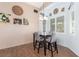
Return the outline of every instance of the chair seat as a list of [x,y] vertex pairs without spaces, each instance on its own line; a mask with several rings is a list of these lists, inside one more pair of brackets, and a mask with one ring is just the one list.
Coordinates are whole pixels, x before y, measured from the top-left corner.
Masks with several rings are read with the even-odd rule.
[[36,41],[43,41],[43,39],[39,38],[41,39],[37,39]]
[[40,44],[40,48],[44,47],[44,45],[42,41],[37,43],[36,44],[36,48],[39,48],[39,44]]

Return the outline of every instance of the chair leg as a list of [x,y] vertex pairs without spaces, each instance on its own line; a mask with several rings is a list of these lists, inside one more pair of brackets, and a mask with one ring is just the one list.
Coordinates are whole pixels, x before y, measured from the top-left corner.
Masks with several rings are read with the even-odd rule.
[[52,46],[51,44],[51,55],[53,58],[53,53]]
[[36,48],[37,41],[33,43],[35,44],[33,45],[34,47],[34,51]]
[[34,49],[35,51],[35,47],[34,45]]
[[34,51],[36,47],[35,48],[35,43],[34,46]]
[[35,43],[33,41],[33,45],[35,51]]
[[35,51],[35,34],[33,34],[33,45]]
[[50,44],[48,42],[48,49],[50,49]]
[[40,44],[39,42],[38,48],[38,52],[39,54]]
[[55,49],[58,55],[58,49],[56,41],[55,43]]

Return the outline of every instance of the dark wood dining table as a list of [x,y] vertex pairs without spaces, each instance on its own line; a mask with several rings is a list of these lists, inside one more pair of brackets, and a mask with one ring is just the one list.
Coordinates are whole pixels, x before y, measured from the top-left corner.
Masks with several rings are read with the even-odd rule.
[[40,38],[41,36],[44,40],[44,55],[46,56],[47,45],[46,44],[46,39],[49,37],[51,37],[51,35],[42,35],[41,33]]

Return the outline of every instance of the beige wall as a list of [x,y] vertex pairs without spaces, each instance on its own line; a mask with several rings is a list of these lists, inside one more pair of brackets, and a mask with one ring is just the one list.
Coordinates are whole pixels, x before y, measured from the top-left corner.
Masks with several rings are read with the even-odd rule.
[[[37,14],[33,12],[33,9],[38,9],[34,7],[26,4],[27,3],[20,3],[22,2],[18,3],[11,3],[7,2],[9,3],[0,3],[0,12],[7,13],[11,14],[10,19],[10,23],[0,23],[0,49],[11,47],[23,44],[26,44],[32,42],[32,33],[36,31],[38,31],[38,25],[39,21],[38,16],[38,12]],[[24,11],[23,15],[19,16],[15,15],[12,11],[12,6],[14,5],[18,5],[22,7]],[[13,24],[13,18],[27,18],[29,22],[29,25],[23,25]]]

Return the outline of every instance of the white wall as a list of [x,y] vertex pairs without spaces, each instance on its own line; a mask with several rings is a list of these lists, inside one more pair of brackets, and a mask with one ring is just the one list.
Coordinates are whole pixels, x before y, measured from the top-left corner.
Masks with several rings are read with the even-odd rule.
[[[76,30],[74,31],[76,31],[74,35],[70,33],[70,13],[68,9],[69,3],[53,3],[53,4],[46,8],[45,10],[49,11],[50,13],[50,11],[53,12],[53,9],[57,7],[58,9],[59,7],[59,11],[62,7],[65,7],[65,12],[60,13],[62,12],[60,12],[56,15],[51,16],[54,17],[58,17],[62,15],[64,15],[65,19],[64,17],[64,33],[56,33],[57,41],[58,39],[58,44],[62,45],[69,48],[70,49],[77,55],[79,56],[79,3],[75,3],[73,7],[70,9],[74,10],[75,14],[75,22],[76,20],[75,28]],[[49,23],[49,22],[48,21],[48,23]],[[48,29],[49,31],[49,28]]]
[[[1,1],[0,6],[0,12],[7,13],[11,14],[10,19],[10,23],[1,23],[0,21],[0,49],[11,47],[15,46],[29,43],[33,41],[33,37],[32,36],[33,32],[38,31],[38,26],[39,20],[38,22],[39,17],[38,19],[38,13],[34,13],[33,10],[36,9],[38,10],[38,8],[28,5],[25,3],[20,3],[22,2],[15,3],[17,2],[12,3],[6,2],[8,3],[2,3]],[[23,25],[13,24],[13,18],[27,18],[29,22],[29,25]],[[12,11],[12,7],[15,5],[17,5],[22,7],[24,11],[23,15],[19,16],[15,15]]]

